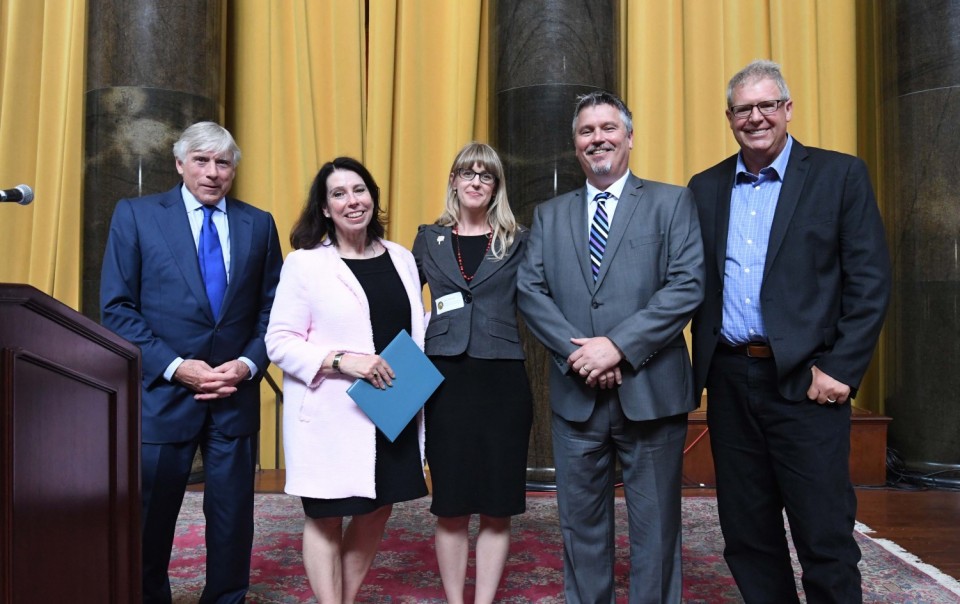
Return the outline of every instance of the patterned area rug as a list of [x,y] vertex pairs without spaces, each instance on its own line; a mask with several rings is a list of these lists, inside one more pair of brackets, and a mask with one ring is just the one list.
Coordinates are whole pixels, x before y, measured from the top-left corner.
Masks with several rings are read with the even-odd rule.
[[[433,548],[433,517],[429,512],[429,498],[397,505],[387,527],[387,534],[358,598],[362,602],[385,603],[445,602]],[[314,602],[301,565],[302,509],[298,498],[286,495],[259,494],[256,500],[257,523],[248,603],[285,603]],[[555,499],[550,496],[532,496],[527,499],[528,513],[514,519],[512,550],[498,596],[498,603],[562,603],[562,560]],[[855,535],[864,555],[860,565],[863,576],[864,602],[889,603],[960,603],[960,586],[956,581],[913,559],[890,544],[876,541],[858,531]],[[715,498],[683,497],[684,602],[695,603],[742,602],[722,557],[722,540],[717,522]],[[205,550],[203,544],[202,493],[188,492],[181,512],[170,571],[175,604],[196,603],[203,586]],[[616,601],[626,603],[629,553],[626,538],[626,512],[622,499],[617,500]]]

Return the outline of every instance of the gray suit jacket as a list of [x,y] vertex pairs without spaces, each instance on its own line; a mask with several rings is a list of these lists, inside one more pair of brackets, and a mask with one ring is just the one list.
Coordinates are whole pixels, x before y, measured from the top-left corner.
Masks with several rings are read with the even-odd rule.
[[[473,358],[492,359],[524,359],[519,337],[516,298],[516,276],[529,232],[522,228],[501,260],[494,260],[490,253],[484,258],[470,284],[461,275],[452,244],[452,228],[433,225],[421,225],[413,245],[413,251],[420,274],[421,282],[429,284],[433,301],[431,318],[425,335],[425,350],[428,355],[441,356],[455,356],[465,352]],[[463,295],[464,307],[441,313],[437,309],[437,299],[459,292]]]
[[585,421],[591,415],[597,392],[570,370],[565,360],[577,348],[569,338],[607,336],[626,356],[620,367],[624,379],[618,390],[624,414],[631,420],[648,420],[680,414],[694,409],[691,365],[682,331],[703,298],[704,262],[698,219],[691,191],[684,188],[629,176],[615,212],[598,280],[594,283],[589,262],[586,188],[575,190],[537,206],[525,257],[518,274],[519,308],[533,334],[552,352],[555,361],[549,373],[552,411],[569,421]]

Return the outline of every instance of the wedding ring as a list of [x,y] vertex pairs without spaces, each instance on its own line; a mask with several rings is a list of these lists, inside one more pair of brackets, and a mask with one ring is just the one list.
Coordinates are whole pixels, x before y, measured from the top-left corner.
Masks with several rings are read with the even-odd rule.
[[836,403],[837,401],[838,400],[834,399],[827,398],[826,401],[828,403]]

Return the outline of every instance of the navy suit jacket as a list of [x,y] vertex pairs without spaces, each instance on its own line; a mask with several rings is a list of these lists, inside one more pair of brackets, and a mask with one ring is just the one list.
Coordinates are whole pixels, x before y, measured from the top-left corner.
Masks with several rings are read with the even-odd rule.
[[[465,352],[473,358],[492,359],[523,359],[524,355],[520,340],[516,300],[516,279],[517,269],[523,257],[523,250],[528,234],[526,228],[520,227],[511,246],[500,260],[495,260],[489,252],[482,261],[472,280],[468,283],[461,274],[452,242],[452,228],[433,225],[421,225],[413,245],[413,250],[422,283],[429,283],[433,307],[430,321],[426,331],[425,350],[428,355],[443,356],[455,356]],[[437,299],[460,292],[465,303],[462,308],[442,313],[437,310]]]
[[[855,392],[867,368],[883,322],[890,291],[890,262],[882,223],[864,162],[854,156],[805,146],[794,140],[771,228],[760,294],[763,319],[777,368],[780,393],[789,400],[803,401],[812,380],[810,369],[814,364],[829,376],[845,384]],[[695,195],[704,242],[706,273],[705,301],[693,318],[693,360],[697,401],[703,391],[722,325],[723,286],[730,208],[737,158],[736,154],[691,179],[689,186]]]
[[[218,321],[214,319],[200,271],[196,249],[179,185],[164,193],[119,201],[114,211],[102,267],[101,286],[102,322],[106,327],[140,347],[142,354],[142,440],[149,443],[186,442],[199,434],[209,408],[219,429],[228,436],[250,435],[259,429],[259,382],[269,363],[265,348],[264,338],[283,257],[272,215],[233,198],[227,198],[231,257],[229,282]],[[176,357],[203,360],[213,367],[242,356],[254,361],[259,371],[255,378],[240,382],[234,395],[206,403],[194,400],[194,392],[180,384],[167,381],[162,374]]]

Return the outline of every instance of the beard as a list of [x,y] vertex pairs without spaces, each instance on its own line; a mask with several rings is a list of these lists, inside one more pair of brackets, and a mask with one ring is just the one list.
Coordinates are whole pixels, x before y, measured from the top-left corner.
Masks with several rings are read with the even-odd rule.
[[606,175],[610,173],[612,169],[612,161],[607,161],[603,163],[590,163],[591,171],[596,175],[601,176]]

